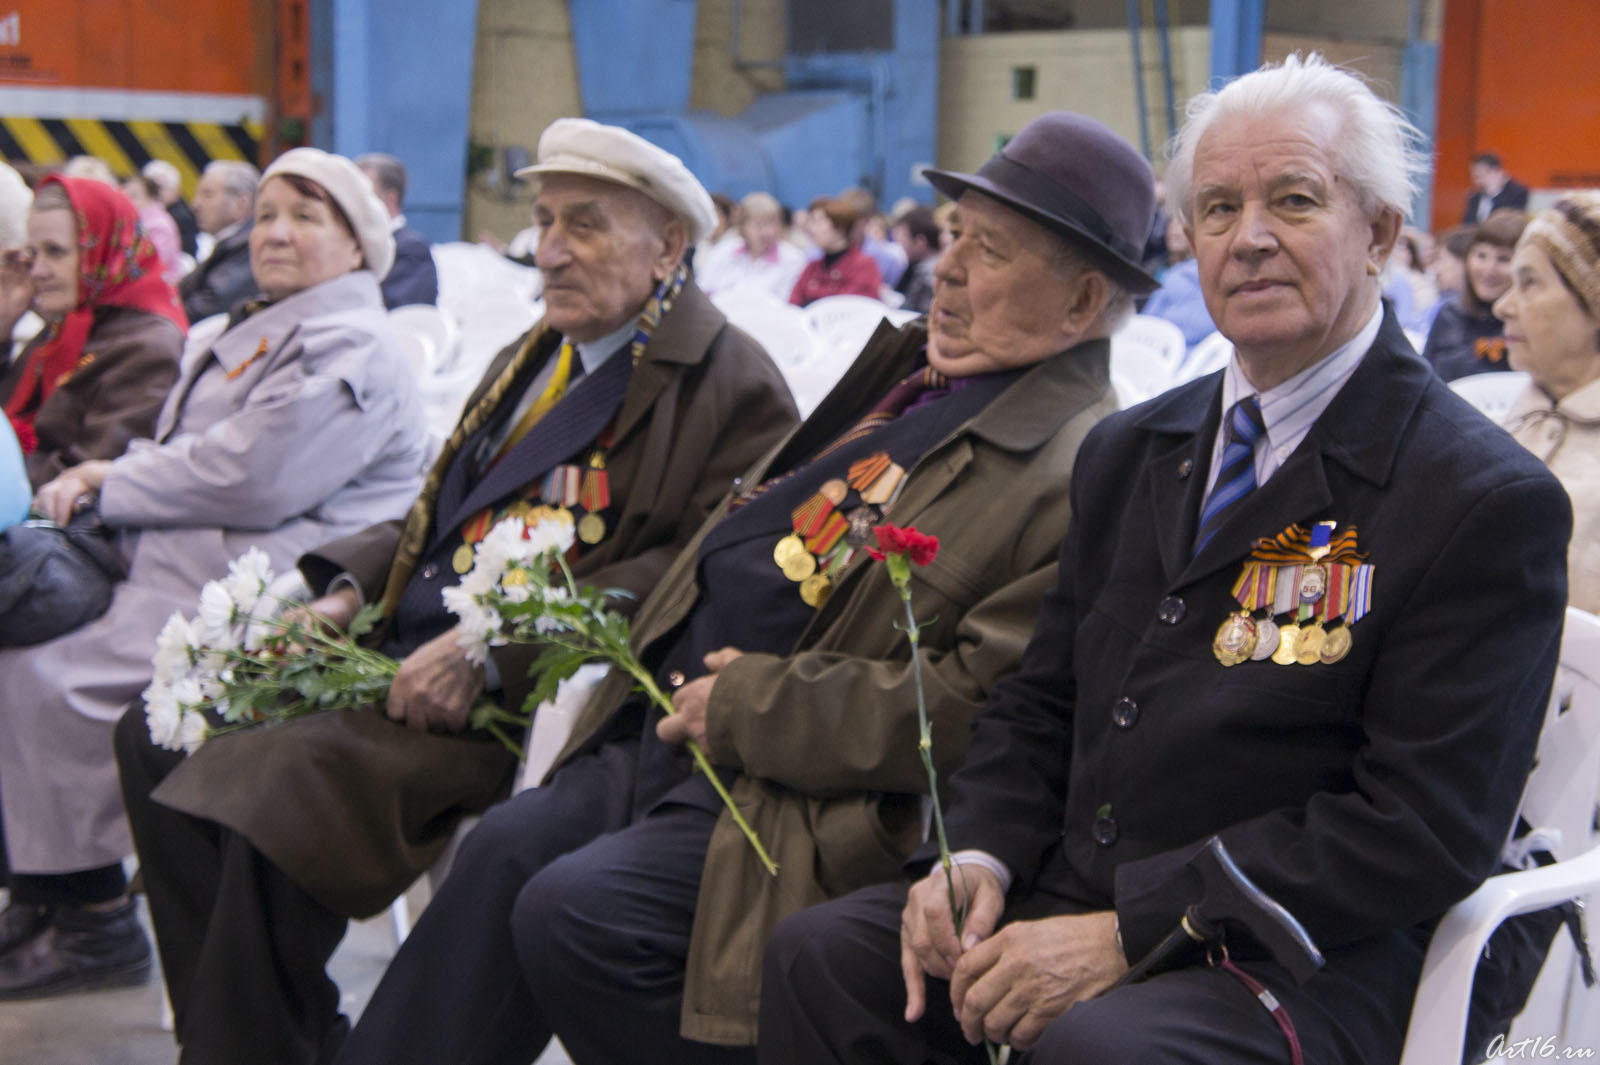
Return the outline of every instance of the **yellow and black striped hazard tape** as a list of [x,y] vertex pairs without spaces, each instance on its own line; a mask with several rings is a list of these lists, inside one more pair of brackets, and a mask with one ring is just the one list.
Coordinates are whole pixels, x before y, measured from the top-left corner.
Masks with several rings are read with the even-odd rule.
[[176,166],[180,174],[185,197],[192,197],[200,172],[213,160],[243,160],[259,166],[258,150],[263,129],[253,120],[231,125],[215,123],[104,120],[91,118],[54,118],[0,117],[0,155],[9,163],[25,162],[41,165],[58,164],[75,155],[93,155],[106,161],[121,177],[132,173],[152,159],[163,159]]

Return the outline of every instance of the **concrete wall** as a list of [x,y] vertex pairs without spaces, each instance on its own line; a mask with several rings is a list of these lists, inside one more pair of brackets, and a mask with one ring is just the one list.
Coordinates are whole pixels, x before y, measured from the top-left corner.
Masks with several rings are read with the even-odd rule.
[[[567,4],[542,0],[480,0],[469,140],[475,147],[499,150],[511,144],[533,152],[542,129],[557,118],[582,114]],[[532,196],[524,185],[507,194],[503,188],[492,188],[485,173],[469,178],[465,233],[469,240],[485,229],[505,240],[529,224]]]
[[[785,52],[785,0],[699,0],[695,37],[690,108],[730,116],[743,112],[761,94],[784,89],[781,66]],[[738,8],[739,41],[733,41],[735,8]],[[776,64],[772,67],[744,65],[752,62]]]
[[[1130,38],[1127,30],[1104,30],[1008,33],[944,39],[941,48],[938,166],[969,171],[981,165],[996,149],[1000,137],[1013,135],[1034,116],[1052,109],[1074,110],[1099,119],[1137,146],[1141,137]],[[1181,27],[1171,32],[1180,121],[1182,101],[1203,88],[1208,74],[1209,31],[1202,27]],[[1035,97],[1029,101],[1012,98],[1012,69],[1027,66],[1035,68]],[[1147,105],[1152,111],[1152,140],[1159,145],[1167,134],[1157,112],[1162,106],[1153,81]],[[1158,65],[1153,35],[1145,43],[1145,64]]]

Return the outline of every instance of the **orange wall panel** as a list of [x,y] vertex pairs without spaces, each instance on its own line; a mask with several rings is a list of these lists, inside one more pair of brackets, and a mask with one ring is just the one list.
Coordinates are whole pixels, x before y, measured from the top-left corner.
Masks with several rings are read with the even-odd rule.
[[1533,189],[1600,187],[1600,28],[1600,3],[1590,0],[1447,0],[1441,48],[1433,219],[1435,230],[1458,222],[1469,192],[1467,168],[1471,156],[1487,150],[1499,153],[1510,173]]
[[0,83],[202,93],[265,94],[270,87],[261,83],[258,48],[271,49],[271,40],[257,40],[257,21],[252,15],[252,0],[11,0],[0,0]]

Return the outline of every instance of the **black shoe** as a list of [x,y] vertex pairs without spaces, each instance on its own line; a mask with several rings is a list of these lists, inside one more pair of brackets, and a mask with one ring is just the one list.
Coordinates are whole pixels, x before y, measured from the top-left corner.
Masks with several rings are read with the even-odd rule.
[[0,958],[0,1001],[44,997],[65,992],[143,984],[151,970],[151,951],[147,938],[137,921],[134,903],[130,900],[111,910],[97,911],[78,906],[59,906],[46,932]]
[[40,935],[49,927],[54,911],[54,907],[42,904],[11,902],[0,914],[0,957]]

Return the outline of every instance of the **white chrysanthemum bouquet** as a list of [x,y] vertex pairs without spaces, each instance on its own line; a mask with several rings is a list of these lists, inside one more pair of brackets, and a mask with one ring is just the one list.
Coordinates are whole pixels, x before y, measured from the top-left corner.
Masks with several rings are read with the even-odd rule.
[[381,616],[378,607],[362,608],[343,634],[303,608],[280,613],[288,603],[268,593],[274,579],[266,553],[253,547],[229,565],[229,576],[202,587],[198,614],[190,620],[174,612],[158,635],[151,682],[143,694],[151,740],[159,746],[191,752],[213,735],[329,709],[348,708],[383,701],[399,662],[359,644]]
[[[174,613],[158,637],[152,684],[144,692],[151,739],[160,746],[192,751],[212,735],[324,711],[382,704],[400,663],[359,643],[382,618],[377,604],[362,608],[344,634],[302,608],[279,612],[284,604],[267,595],[273,578],[266,555],[253,549],[231,564],[229,576],[202,588],[199,614],[191,620]],[[536,642],[544,648],[529,670],[535,681],[523,708],[506,709],[485,697],[470,711],[469,724],[492,734],[518,756],[532,713],[587,661],[604,661],[628,674],[652,703],[671,715],[674,705],[629,647],[629,622],[607,604],[625,592],[579,587],[565,558],[574,541],[571,521],[545,519],[530,527],[517,517],[502,519],[475,547],[474,565],[457,585],[442,590],[444,607],[458,617],[457,640],[471,661],[484,663],[491,647]],[[690,740],[691,753],[770,872],[777,868],[735,805],[700,748]]]

